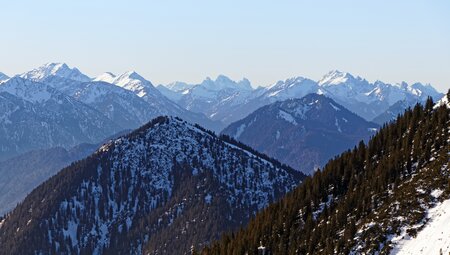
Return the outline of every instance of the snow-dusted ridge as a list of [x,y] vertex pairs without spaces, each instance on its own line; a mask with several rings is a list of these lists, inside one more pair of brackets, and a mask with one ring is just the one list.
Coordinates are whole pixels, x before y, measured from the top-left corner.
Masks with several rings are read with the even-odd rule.
[[90,81],[92,79],[82,73],[76,68],[70,68],[67,64],[63,63],[48,63],[43,65],[28,72],[21,74],[20,77],[36,81],[41,81],[50,76],[57,76],[73,80],[84,82]]
[[[65,169],[32,192],[21,205],[8,215],[1,228],[6,232],[17,227],[12,225],[16,217],[26,217],[19,231],[13,230],[13,236],[0,234],[0,243],[7,242],[10,237],[17,241],[29,235],[28,228],[41,234],[34,235],[41,240],[26,248],[39,253],[48,253],[57,244],[56,253],[94,251],[93,253],[108,253],[109,249],[123,249],[127,252],[140,253],[145,249],[143,244],[157,245],[157,250],[168,244],[152,242],[152,237],[166,230],[177,239],[184,252],[188,251],[192,243],[187,240],[195,233],[200,239],[195,243],[206,243],[219,234],[212,236],[206,224],[221,226],[219,232],[235,229],[243,223],[247,222],[252,215],[295,187],[305,176],[226,137],[218,137],[214,133],[196,125],[190,124],[176,117],[158,117],[131,133],[107,143],[89,157]],[[192,227],[181,234],[176,226],[184,225],[187,220]],[[25,215],[17,213],[24,208],[31,208]],[[144,224],[149,227],[136,229]],[[35,210],[44,214],[34,214]]]

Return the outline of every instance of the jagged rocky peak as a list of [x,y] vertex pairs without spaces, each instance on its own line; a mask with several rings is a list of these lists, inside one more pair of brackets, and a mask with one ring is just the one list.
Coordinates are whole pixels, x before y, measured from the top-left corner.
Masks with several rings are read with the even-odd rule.
[[90,78],[82,73],[76,68],[70,68],[67,64],[63,63],[48,63],[43,65],[28,72],[21,74],[20,76],[26,79],[29,79],[37,81],[42,81],[50,76],[58,76],[64,78],[83,82],[87,82],[91,80]]
[[232,80],[228,77],[224,75],[218,75],[216,79],[212,80],[209,76],[199,85],[206,88],[210,90],[234,89],[250,90],[252,90],[252,88],[249,80],[245,78],[244,78],[240,81],[237,82]]

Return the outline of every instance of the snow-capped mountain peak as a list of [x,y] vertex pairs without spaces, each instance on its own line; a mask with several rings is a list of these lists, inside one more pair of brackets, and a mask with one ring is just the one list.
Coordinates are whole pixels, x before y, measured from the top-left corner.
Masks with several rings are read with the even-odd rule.
[[130,83],[132,82],[135,83],[140,83],[149,84],[153,86],[150,81],[146,80],[143,76],[139,75],[137,72],[133,71],[128,71],[115,78],[113,83],[120,86],[125,86]]
[[21,74],[20,77],[36,81],[41,81],[45,79],[50,76],[57,76],[77,81],[83,82],[87,82],[91,80],[90,78],[82,73],[76,68],[70,68],[67,64],[63,63],[48,63],[43,65],[28,72]]
[[152,83],[134,71],[129,71],[117,76],[116,76],[112,83],[116,85],[131,91],[135,92],[139,97],[143,97],[149,94],[150,90],[152,94],[156,94],[158,95],[160,94],[158,90],[154,87]]
[[272,98],[277,98],[277,100],[283,100],[291,98],[300,98],[308,94],[317,92],[318,88],[317,83],[313,81],[304,77],[298,76],[294,77],[284,80],[286,81],[280,81],[268,87],[266,93],[265,91],[265,96]]
[[113,82],[116,77],[116,75],[110,72],[106,72],[94,78],[93,81],[102,81],[110,83],[114,83]]
[[217,91],[225,89],[231,89],[248,90],[252,90],[252,88],[249,80],[245,78],[243,78],[243,80],[236,82],[232,80],[228,77],[224,75],[218,75],[218,77],[214,80],[213,80],[209,77],[208,77],[199,85],[202,87],[208,90],[213,91]]
[[321,86],[325,86],[336,85],[348,82],[350,80],[352,80],[356,78],[348,72],[342,72],[338,70],[332,70],[323,77],[318,83]]
[[430,84],[423,84],[418,82],[413,84],[410,87],[411,90],[417,91],[416,95],[420,96],[423,94],[430,96],[434,98],[439,97],[440,93],[433,88]]
[[180,91],[184,91],[184,90],[192,88],[195,85],[186,83],[184,82],[176,81],[171,83],[170,83],[164,86],[167,88],[171,90],[176,92]]

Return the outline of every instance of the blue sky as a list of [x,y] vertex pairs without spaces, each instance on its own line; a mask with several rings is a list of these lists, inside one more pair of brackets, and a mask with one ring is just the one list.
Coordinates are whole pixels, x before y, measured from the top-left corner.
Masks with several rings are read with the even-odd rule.
[[190,82],[199,82],[207,76],[215,77],[219,74],[224,74],[234,79],[249,78],[254,85],[268,85],[278,80],[294,76],[305,76],[316,80],[333,68],[366,77],[369,81],[380,80],[397,83],[401,81],[430,83],[443,92],[450,87],[450,1],[320,1],[199,1],[122,1],[84,0],[5,1],[1,4],[0,29],[0,71],[10,75],[23,72],[47,62],[65,62],[91,76],[107,71],[119,73],[129,70],[135,70],[156,84],[180,80]]

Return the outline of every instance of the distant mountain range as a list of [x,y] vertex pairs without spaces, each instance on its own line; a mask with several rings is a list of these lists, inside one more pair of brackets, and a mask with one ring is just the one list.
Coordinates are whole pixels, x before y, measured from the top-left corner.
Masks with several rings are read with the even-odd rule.
[[248,222],[250,217],[297,186],[306,176],[246,147],[226,137],[219,137],[197,125],[192,125],[174,117],[159,117],[131,133],[106,144],[90,156],[64,169],[35,189],[0,223],[0,254],[122,254],[126,253],[137,254],[150,252],[160,254],[184,254],[190,252],[192,246],[199,249],[225,232],[237,229]]
[[81,143],[96,143],[121,130],[137,128],[151,119],[161,115],[179,116],[192,123],[197,123],[216,132],[220,132],[225,126],[242,119],[261,107],[283,100],[299,98],[311,93],[322,94],[367,120],[372,120],[380,124],[393,119],[407,107],[423,101],[430,95],[435,101],[443,96],[431,86],[417,83],[410,86],[405,83],[393,85],[381,82],[370,83],[364,79],[344,72],[332,71],[317,82],[303,77],[296,77],[277,82],[271,86],[254,88],[247,79],[236,82],[222,75],[213,80],[208,78],[199,84],[189,84],[182,82],[176,82],[163,86],[154,87],[152,83],[133,71],[117,75],[108,72],[91,79],[76,68],[71,68],[63,63],[49,63],[11,78],[5,75],[0,76],[0,161],[31,150],[57,147],[70,148]]
[[260,108],[243,119],[233,123],[224,129],[222,133],[230,136],[264,153],[277,159],[286,164],[307,174],[313,174],[315,169],[320,168],[331,158],[357,145],[359,141],[364,140],[375,134],[379,126],[365,120],[334,101],[322,95],[309,94],[300,99],[290,99],[273,103]]
[[62,147],[67,149],[81,143],[96,143],[122,130],[135,128],[160,115],[180,116],[193,123],[198,123],[214,131],[219,131],[224,127],[220,122],[211,120],[202,114],[188,111],[165,97],[149,82],[135,72],[128,72],[117,77],[105,74],[93,79],[83,74],[77,68],[69,68],[66,64],[58,63],[49,63],[25,73],[11,78],[6,77],[0,84],[0,161],[31,150]]
[[267,87],[259,87],[253,90],[248,80],[245,79],[239,82],[235,82],[224,76],[220,76],[215,80],[207,79],[202,83],[186,87],[180,86],[157,86],[161,92],[182,106],[195,112],[201,112],[215,120],[219,120],[226,124],[242,119],[255,110],[265,105],[278,101],[295,98],[300,98],[310,93],[322,94],[334,100],[348,109],[369,121],[384,113],[391,106],[400,101],[405,101],[413,103],[424,102],[429,95],[435,100],[439,100],[443,94],[438,92],[430,85],[424,85],[420,83],[409,85],[405,83],[397,84],[390,84],[379,81],[371,83],[360,77],[355,77],[349,73],[337,71],[331,71],[318,81],[302,77],[295,77],[277,82]]

